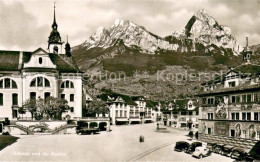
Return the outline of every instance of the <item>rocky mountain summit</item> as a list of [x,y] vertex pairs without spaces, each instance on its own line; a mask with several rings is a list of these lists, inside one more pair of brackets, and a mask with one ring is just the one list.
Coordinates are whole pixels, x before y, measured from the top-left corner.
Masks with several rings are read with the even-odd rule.
[[[217,21],[212,17],[207,14],[205,10],[199,10],[194,14],[188,22],[184,29],[181,30],[172,34],[167,37],[163,38],[152,33],[148,31],[143,27],[136,24],[128,20],[117,19],[111,27],[107,29],[101,26],[83,43],[73,48],[75,50],[84,48],[85,51],[89,50],[93,48],[101,48],[106,49],[118,45],[122,46],[123,45],[132,49],[138,50],[139,52],[149,54],[154,54],[161,50],[176,51],[196,51],[196,44],[201,44],[206,47],[206,49],[210,50],[214,49],[211,46],[212,44],[218,47],[222,47],[225,49],[231,49],[235,55],[239,55],[239,52],[243,50],[240,46],[236,40],[231,34],[231,30],[228,26],[219,25]],[[193,44],[194,48],[188,48],[189,44]],[[120,44],[117,42],[121,42]]]
[[243,49],[239,44],[235,38],[231,35],[231,30],[228,26],[219,25],[217,21],[212,17],[204,10],[199,10],[192,16],[183,30],[176,32],[173,33],[173,36],[179,39],[188,38],[192,39],[193,41],[198,42],[204,45],[205,46],[213,44],[219,47],[228,48],[232,49],[235,55],[239,55],[239,54]]
[[171,50],[175,50],[175,52],[178,48],[178,44],[170,44],[169,42],[158,36],[153,34],[145,29],[145,28],[134,23],[128,20],[125,20],[117,19],[113,25],[108,29],[103,28],[105,27],[100,27],[82,44],[80,46],[86,47],[86,50],[89,49],[96,47],[100,47],[106,49],[106,48],[114,46],[119,40],[123,40],[122,41],[126,46],[134,48],[140,47],[140,50],[145,53],[151,53],[153,54],[156,50],[160,49]]

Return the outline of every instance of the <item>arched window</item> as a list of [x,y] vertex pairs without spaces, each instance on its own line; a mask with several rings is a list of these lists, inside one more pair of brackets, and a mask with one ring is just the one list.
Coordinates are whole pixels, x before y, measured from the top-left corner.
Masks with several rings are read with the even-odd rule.
[[39,64],[42,64],[43,60],[41,56],[39,59]]
[[61,88],[74,88],[74,83],[71,81],[68,80],[61,83]]
[[38,77],[36,78],[35,78],[31,81],[30,86],[31,87],[50,87],[50,81],[47,79],[43,77]]
[[0,89],[17,89],[17,85],[15,81],[9,78],[3,78],[5,79],[1,79],[0,82]]

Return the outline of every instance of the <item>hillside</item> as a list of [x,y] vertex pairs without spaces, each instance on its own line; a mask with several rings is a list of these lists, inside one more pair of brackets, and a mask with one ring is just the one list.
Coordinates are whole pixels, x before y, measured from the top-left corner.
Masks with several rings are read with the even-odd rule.
[[[205,80],[205,77],[200,77],[195,81],[188,78],[187,75],[199,76],[203,73],[219,73],[227,70],[229,66],[235,67],[242,63],[242,57],[239,52],[242,48],[231,34],[231,29],[225,26],[219,25],[215,19],[210,16],[203,10],[199,10],[189,21],[183,30],[163,38],[148,31],[145,28],[127,20],[116,20],[114,24],[109,28],[100,27],[83,43],[73,48],[72,54],[78,64],[80,69],[89,75],[89,86],[97,90],[104,88],[111,89],[116,92],[134,95],[144,95],[149,98],[158,99],[169,99],[198,93],[200,83]],[[259,46],[251,46],[256,52],[252,58],[258,63],[259,57],[257,51],[259,51]],[[167,78],[162,79],[157,75],[163,73]],[[172,79],[167,79],[171,76]]]

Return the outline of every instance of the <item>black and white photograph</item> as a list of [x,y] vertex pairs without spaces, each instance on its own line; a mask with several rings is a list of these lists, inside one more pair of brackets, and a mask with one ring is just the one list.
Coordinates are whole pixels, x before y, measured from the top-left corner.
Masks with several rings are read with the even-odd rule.
[[144,162],[149,161],[160,162],[164,161],[181,162],[193,161],[220,162],[260,162],[260,0],[0,0],[0,161],[8,161],[27,162],[31,161],[60,162]]

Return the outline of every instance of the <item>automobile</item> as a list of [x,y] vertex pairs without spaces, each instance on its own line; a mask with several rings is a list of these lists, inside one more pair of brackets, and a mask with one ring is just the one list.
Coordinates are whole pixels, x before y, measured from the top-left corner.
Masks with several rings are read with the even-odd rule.
[[236,147],[234,148],[233,149],[230,157],[239,161],[241,161],[245,160],[246,155],[247,157],[247,153],[244,149]]
[[208,156],[210,156],[212,152],[211,150],[206,147],[198,146],[200,147],[196,147],[195,150],[192,154],[192,156],[196,157],[200,159],[203,157]]
[[179,152],[187,150],[189,147],[189,143],[185,141],[179,141],[177,142],[176,143],[174,149],[174,151],[181,151]]
[[190,144],[188,149],[184,152],[189,153],[190,153],[190,154],[195,151],[196,147],[202,146],[202,143],[200,142],[194,142]]
[[259,159],[255,159],[252,155],[248,154],[241,160],[240,159],[237,161],[241,161],[252,162],[257,161],[255,162],[259,161]]
[[90,128],[86,127],[82,127],[78,129],[77,130],[77,134],[81,135],[82,134],[96,134],[94,133],[99,132],[99,129],[97,128]]
[[249,152],[249,156],[248,154],[247,158],[252,159],[253,159],[254,162],[254,160],[259,161],[260,159],[260,141],[258,141],[252,148]]
[[225,145],[222,152],[222,155],[224,155],[228,157],[230,157],[232,153],[232,151],[234,147],[229,145]]
[[224,149],[225,144],[217,144],[214,150],[215,153],[222,154]]
[[218,143],[207,143],[206,147],[212,151],[215,152],[215,151],[217,144]]

